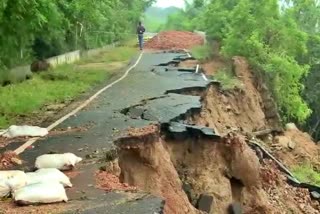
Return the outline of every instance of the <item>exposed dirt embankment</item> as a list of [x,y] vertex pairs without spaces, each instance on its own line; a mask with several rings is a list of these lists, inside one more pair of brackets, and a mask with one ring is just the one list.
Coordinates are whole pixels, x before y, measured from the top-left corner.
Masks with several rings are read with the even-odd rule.
[[[119,165],[121,169],[120,180],[131,185],[165,199],[165,213],[169,214],[174,213],[248,213],[266,214],[273,213],[319,213],[319,203],[311,200],[309,190],[290,186],[285,175],[279,171],[275,163],[260,156],[248,146],[246,135],[257,131],[269,129],[281,130],[280,120],[274,103],[266,86],[254,77],[247,63],[243,58],[235,57],[233,61],[233,72],[243,84],[242,88],[227,91],[223,91],[218,84],[213,83],[204,91],[193,89],[183,89],[171,92],[201,96],[203,106],[200,113],[191,111],[182,118],[190,123],[214,128],[224,137],[214,138],[204,135],[195,135],[191,133],[178,137],[165,128],[160,133],[159,126],[153,125],[139,129],[130,129],[125,137],[119,139],[117,143],[119,150]],[[317,156],[318,148],[312,141],[306,142],[308,138],[298,130],[290,130],[283,133],[283,136],[271,136],[268,147],[271,148],[277,138],[282,137],[292,139],[296,138],[299,142],[294,144],[298,148],[292,148],[292,143],[286,146],[291,149],[275,150],[274,154],[286,163],[291,164],[298,162],[293,158],[297,155],[303,160]],[[189,64],[185,62],[182,67]],[[190,65],[194,66],[193,61]]]
[[[216,84],[211,85],[207,90],[203,97],[203,105],[201,113],[198,115],[194,115],[190,122],[201,125],[213,128],[220,134],[225,134],[234,129],[241,130],[245,132],[252,132],[269,128],[275,129],[279,129],[280,125],[280,120],[275,105],[270,96],[261,94],[259,88],[265,88],[265,86],[257,86],[256,80],[252,73],[246,60],[240,57],[235,57],[233,60],[233,72],[238,77],[241,82],[241,87],[232,90],[224,91]],[[267,99],[271,102],[266,102]]]
[[134,129],[129,131],[129,136],[119,140],[117,144],[119,147],[119,165],[121,169],[121,173],[120,177],[121,181],[137,187],[143,190],[166,199],[165,209],[165,213],[191,213],[198,213],[194,207],[189,202],[186,194],[182,189],[182,183],[176,170],[172,162],[169,154],[165,147],[165,143],[161,140],[159,130],[157,126],[151,126],[140,129]]
[[297,129],[294,129],[285,131],[282,135],[274,137],[271,142],[265,142],[265,146],[270,148],[273,154],[287,166],[289,167],[294,166],[301,164],[310,164],[318,171],[320,171],[320,147],[313,140],[310,135],[301,131]]
[[[286,213],[290,211],[294,213],[317,213],[317,202],[312,202],[308,190],[291,187],[287,184],[285,176],[280,172],[272,162],[265,160],[261,164],[254,151],[250,149],[242,135],[232,133],[219,140],[215,140],[207,138],[195,138],[189,137],[176,139],[171,137],[160,136],[159,128],[155,126],[149,126],[144,128],[130,130],[128,135],[118,140],[117,144],[119,148],[119,165],[121,169],[120,181],[136,186],[140,189],[164,198],[166,202],[165,207],[165,213],[200,213],[200,209],[209,213],[228,213],[228,210],[233,209],[239,204],[243,213]],[[205,202],[203,198],[210,199]]]
[[[230,205],[234,202],[243,203],[243,194],[247,194],[243,190],[251,192],[260,185],[259,174],[259,161],[254,153],[244,142],[239,136],[229,136],[219,141],[197,139],[186,139],[179,141],[172,139],[167,139],[167,147],[171,155],[172,160],[179,173],[180,177],[185,185],[190,186],[190,192],[189,196],[193,204],[196,205],[201,194],[211,195],[214,199],[214,203],[212,204],[211,213],[226,213]],[[254,197],[248,200],[247,206],[251,206],[250,203],[256,203],[251,201]]]

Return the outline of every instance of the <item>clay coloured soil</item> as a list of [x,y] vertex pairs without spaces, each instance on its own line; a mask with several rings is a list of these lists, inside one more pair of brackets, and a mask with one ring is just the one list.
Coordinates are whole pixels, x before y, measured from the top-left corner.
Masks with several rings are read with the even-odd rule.
[[97,171],[95,175],[96,183],[96,187],[100,189],[104,190],[108,192],[113,191],[134,191],[138,189],[134,186],[130,186],[129,184],[123,183],[120,182],[119,177],[110,173],[103,171]]
[[22,161],[16,153],[12,151],[7,151],[0,155],[0,170],[4,170],[12,168],[14,166],[23,164],[22,163]]
[[145,48],[150,49],[159,49],[163,50],[174,49],[190,49],[190,48],[195,46],[202,45],[204,42],[203,38],[199,35],[195,33],[184,31],[166,31],[158,34],[147,42],[145,46]]

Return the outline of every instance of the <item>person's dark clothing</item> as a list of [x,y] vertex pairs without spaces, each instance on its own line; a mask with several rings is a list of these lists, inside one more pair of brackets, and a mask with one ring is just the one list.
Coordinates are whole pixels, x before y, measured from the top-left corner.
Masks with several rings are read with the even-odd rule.
[[143,34],[145,32],[145,28],[141,25],[140,24],[137,28],[137,32],[138,36],[139,34]]
[[137,28],[137,31],[139,43],[140,50],[144,49],[143,48],[143,44],[144,38],[143,40],[143,35],[145,31],[145,28],[141,25],[140,24]]

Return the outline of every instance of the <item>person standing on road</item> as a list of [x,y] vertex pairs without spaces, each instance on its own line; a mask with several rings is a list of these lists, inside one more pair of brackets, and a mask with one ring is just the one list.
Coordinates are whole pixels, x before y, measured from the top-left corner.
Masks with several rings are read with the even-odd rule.
[[143,44],[144,40],[143,35],[145,31],[145,29],[141,22],[139,22],[139,24],[137,28],[137,32],[139,43],[140,50],[144,49],[143,48]]

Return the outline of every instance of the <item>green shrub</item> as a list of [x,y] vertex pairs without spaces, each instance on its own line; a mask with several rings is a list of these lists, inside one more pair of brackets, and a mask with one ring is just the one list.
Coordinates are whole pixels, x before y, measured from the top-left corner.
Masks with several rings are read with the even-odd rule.
[[195,57],[197,60],[201,61],[205,61],[210,59],[213,55],[213,48],[212,48],[208,45],[204,45],[202,46],[197,46],[193,48],[192,48],[191,52],[194,58]]
[[302,182],[306,183],[320,186],[320,172],[315,171],[311,165],[309,164],[301,164],[303,165],[296,166],[292,168],[292,171],[299,181]]
[[241,81],[238,79],[233,75],[232,76],[232,72],[225,69],[221,69],[223,70],[220,70],[215,74],[213,78],[221,83],[221,86],[223,90],[232,90],[236,88],[240,88],[241,89],[243,87]]

